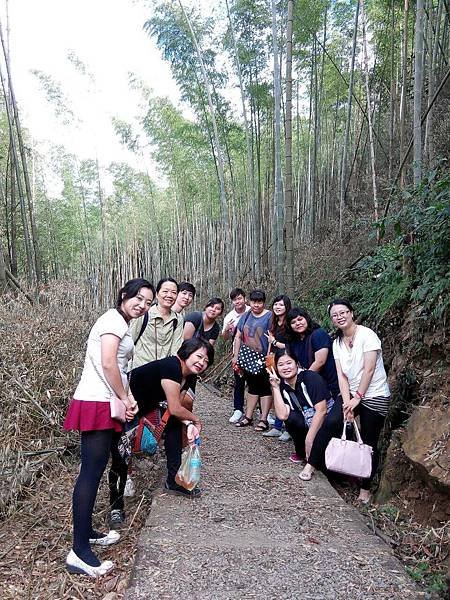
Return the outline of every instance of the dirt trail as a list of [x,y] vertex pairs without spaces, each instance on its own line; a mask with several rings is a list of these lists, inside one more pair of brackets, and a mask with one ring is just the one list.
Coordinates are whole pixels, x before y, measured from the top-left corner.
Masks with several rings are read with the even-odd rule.
[[196,412],[202,416],[204,425],[202,452],[202,498],[191,500],[168,495],[162,490],[163,473],[161,469],[161,485],[155,493],[151,512],[141,533],[136,560],[125,599],[161,600],[192,597],[219,600],[262,598],[290,600],[322,600],[417,599],[425,597],[409,578],[389,547],[370,531],[355,508],[346,504],[321,474],[309,482],[299,481],[300,466],[288,462],[290,444],[263,438],[251,428],[239,429],[227,423],[231,404],[202,385],[196,401]]

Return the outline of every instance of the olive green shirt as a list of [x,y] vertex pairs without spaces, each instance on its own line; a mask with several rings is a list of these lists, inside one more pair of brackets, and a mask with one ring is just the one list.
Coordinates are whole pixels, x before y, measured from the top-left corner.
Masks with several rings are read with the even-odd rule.
[[[148,315],[148,323],[143,333],[137,342],[131,366],[132,369],[152,361],[168,357],[176,354],[183,341],[183,318],[173,311],[165,320],[159,313],[157,305],[150,307]],[[144,316],[132,321],[130,325],[131,335],[135,341],[138,337],[142,327]]]

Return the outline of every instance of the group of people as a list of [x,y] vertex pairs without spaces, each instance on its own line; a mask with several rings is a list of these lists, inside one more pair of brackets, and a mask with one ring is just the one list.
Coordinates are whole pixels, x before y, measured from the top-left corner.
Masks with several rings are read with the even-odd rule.
[[[64,428],[80,432],[81,467],[73,490],[73,546],[66,559],[67,570],[97,578],[114,568],[111,561],[100,561],[93,551],[94,546],[108,546],[117,542],[121,535],[116,531],[125,521],[124,496],[131,493],[130,467],[120,455],[118,447],[124,424],[111,417],[110,401],[113,397],[124,403],[127,421],[134,421],[165,404],[170,414],[164,434],[167,469],[165,487],[168,493],[192,497],[200,496],[199,488],[188,491],[176,483],[175,477],[180,465],[184,441],[193,444],[201,431],[201,422],[193,407],[197,377],[205,372],[214,361],[214,345],[219,335],[232,342],[232,363],[234,374],[234,407],[229,422],[240,428],[250,427],[270,438],[292,437],[295,451],[289,457],[293,463],[305,463],[298,476],[304,481],[310,480],[316,469],[325,470],[325,449],[332,436],[340,435],[345,420],[350,423],[359,415],[363,441],[373,447],[372,475],[361,483],[359,500],[369,502],[371,481],[377,467],[377,443],[388,407],[390,394],[382,358],[380,340],[373,331],[357,323],[353,307],[344,299],[335,299],[328,308],[336,333],[335,340],[301,308],[293,307],[287,295],[277,295],[268,311],[264,290],[252,290],[247,304],[245,291],[237,287],[230,292],[233,309],[225,315],[222,330],[217,321],[224,311],[224,302],[218,297],[211,298],[202,311],[187,312],[195,297],[195,287],[189,282],[177,283],[171,276],[160,280],[155,289],[149,281],[139,278],[131,280],[119,291],[115,308],[109,310],[96,321],[89,334],[83,371],[66,416]],[[92,516],[100,481],[111,456],[108,478],[110,497],[109,533],[104,534],[93,529]],[[260,409],[258,420],[253,422],[256,407]]]

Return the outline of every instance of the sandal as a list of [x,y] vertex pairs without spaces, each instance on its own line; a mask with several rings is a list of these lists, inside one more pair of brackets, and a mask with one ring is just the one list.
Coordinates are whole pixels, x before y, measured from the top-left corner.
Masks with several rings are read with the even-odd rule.
[[304,469],[300,472],[299,477],[301,480],[306,481],[310,481],[314,473],[315,469],[309,465],[307,464]]
[[262,432],[267,431],[269,428],[268,422],[265,420],[263,420],[261,419],[258,424],[255,428],[255,431]]
[[234,425],[237,427],[246,427],[252,425],[253,419],[248,417],[244,416],[239,422]]

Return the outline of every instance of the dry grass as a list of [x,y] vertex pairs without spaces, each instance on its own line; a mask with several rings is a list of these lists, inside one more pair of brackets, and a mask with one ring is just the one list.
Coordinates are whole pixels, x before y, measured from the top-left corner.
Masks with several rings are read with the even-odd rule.
[[[150,508],[151,494],[149,489],[154,483],[154,464],[149,460],[135,461],[134,480],[140,493],[126,502],[128,528],[121,531],[122,538],[118,545],[98,551],[102,560],[114,560],[115,568],[111,574],[96,580],[69,574],[65,569],[65,557],[71,546],[71,495],[79,461],[72,456],[59,461],[57,468],[42,473],[32,486],[22,488],[21,500],[15,502],[15,510],[0,525],[0,587],[2,591],[2,600],[38,600],[101,599],[109,593],[108,600],[119,600],[126,588],[134,559],[137,538]],[[105,520],[108,513],[108,491],[105,483],[100,489],[95,510],[94,522],[97,529],[105,531]]]
[[[117,567],[112,574],[97,581],[70,575],[65,570],[64,561],[71,544],[71,495],[78,468],[79,434],[63,432],[62,425],[67,406],[81,372],[88,332],[97,316],[97,311],[85,307],[86,294],[75,284],[60,283],[47,286],[43,304],[33,306],[12,295],[3,296],[0,308],[0,328],[3,335],[0,350],[0,388],[2,392],[0,407],[0,432],[2,442],[0,450],[0,585],[3,599],[37,599],[102,598],[120,598],[126,586],[134,556],[137,537],[151,502],[150,486],[154,478],[153,463],[147,460],[135,461],[135,480],[142,493],[127,501],[127,522],[132,524],[124,531],[120,545],[101,551],[102,558],[115,560]],[[100,490],[94,518],[98,530],[105,530],[105,518],[108,511],[108,491],[105,484]]]
[[61,426],[68,403],[82,366],[86,339],[95,315],[88,314],[77,306],[77,299],[83,296],[78,288],[64,284],[55,284],[47,292],[45,304],[31,306],[25,301],[10,295],[3,296],[0,308],[0,327],[2,334],[2,343],[0,349],[0,388],[2,392],[0,407],[0,429],[2,444],[0,451],[0,514],[8,513],[14,509],[24,487],[28,486],[46,465],[57,462],[57,455],[73,442],[73,437],[63,432]]

